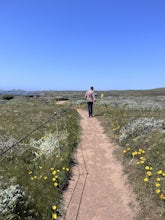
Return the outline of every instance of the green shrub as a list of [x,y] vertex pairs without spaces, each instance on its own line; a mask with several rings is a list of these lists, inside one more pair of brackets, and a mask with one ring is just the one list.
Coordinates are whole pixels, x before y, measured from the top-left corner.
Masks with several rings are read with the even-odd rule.
[[4,100],[10,100],[14,98],[14,95],[10,95],[9,93],[9,95],[7,94],[5,95],[3,95],[2,98]]

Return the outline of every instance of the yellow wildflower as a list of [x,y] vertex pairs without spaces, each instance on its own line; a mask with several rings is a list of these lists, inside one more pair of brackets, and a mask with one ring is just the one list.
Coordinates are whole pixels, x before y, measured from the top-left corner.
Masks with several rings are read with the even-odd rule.
[[29,175],[32,174],[32,171],[29,171]]
[[49,178],[46,176],[43,177],[45,181],[46,180]]
[[126,153],[128,151],[124,150],[123,149],[123,153]]
[[53,205],[52,208],[52,210],[56,211],[55,210],[57,209],[56,205]]
[[160,199],[162,199],[164,195],[162,194],[159,195]]
[[58,184],[56,181],[54,184],[55,188]]
[[156,178],[157,182],[158,181],[162,180],[160,178]]
[[156,188],[157,187],[160,187],[160,183],[155,183]]
[[159,198],[160,196],[160,200],[161,199],[165,200],[165,195],[164,194],[160,194]]
[[159,194],[161,192],[160,189],[157,189],[155,192]]
[[137,155],[137,151],[133,151],[135,152],[132,152],[132,156],[133,156]]
[[69,168],[66,168],[66,171],[69,171]]
[[57,214],[55,213],[52,214],[52,219],[57,219]]
[[146,161],[146,158],[142,157],[140,157],[140,160],[145,161]]
[[145,179],[144,177],[144,182],[148,182],[149,179],[146,177]]
[[163,172],[164,171],[161,170],[157,171],[157,174],[162,174]]
[[149,170],[150,169],[149,166],[145,166],[145,170]]
[[56,173],[55,169],[52,173],[52,175],[55,175]]
[[52,171],[55,169],[52,167],[49,169]]
[[147,175],[150,176],[152,175],[152,172],[151,171],[147,171]]

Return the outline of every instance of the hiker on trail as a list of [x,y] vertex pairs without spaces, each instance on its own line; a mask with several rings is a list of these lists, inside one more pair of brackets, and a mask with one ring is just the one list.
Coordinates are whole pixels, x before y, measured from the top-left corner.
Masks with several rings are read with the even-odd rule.
[[95,101],[95,97],[94,88],[93,86],[91,87],[90,88],[85,94],[85,97],[84,97],[87,101],[88,111],[89,117],[92,117],[93,115],[92,116],[93,112],[93,102]]

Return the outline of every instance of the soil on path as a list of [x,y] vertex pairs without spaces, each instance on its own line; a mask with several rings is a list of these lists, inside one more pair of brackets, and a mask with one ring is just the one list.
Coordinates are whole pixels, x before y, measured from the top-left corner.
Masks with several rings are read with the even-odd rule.
[[80,124],[82,129],[81,136],[81,141],[76,154],[77,164],[73,170],[73,175],[68,188],[64,195],[65,213],[61,219],[70,220],[130,220],[134,219],[137,205],[135,201],[135,196],[127,181],[127,177],[123,174],[122,167],[118,160],[114,157],[113,153],[116,148],[110,141],[109,137],[105,134],[102,126],[96,117],[89,118],[86,111],[78,109],[81,119]]

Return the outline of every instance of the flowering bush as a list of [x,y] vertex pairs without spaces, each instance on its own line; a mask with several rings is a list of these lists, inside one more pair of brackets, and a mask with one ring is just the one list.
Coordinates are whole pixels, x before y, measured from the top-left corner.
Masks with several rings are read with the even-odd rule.
[[[10,185],[4,189],[0,190],[0,212],[2,216],[6,217],[6,220],[12,213],[14,217],[16,217],[18,213],[18,216],[22,216],[22,217],[27,215],[27,213],[29,210],[27,209],[28,205],[23,192],[20,186],[18,184],[16,185]],[[20,211],[23,210],[25,211]]]
[[109,96],[99,100],[98,101],[97,103],[101,105],[105,105],[103,104],[109,105],[113,107],[118,107],[126,109],[143,110],[148,110],[152,111],[161,110],[164,108],[165,108],[165,97],[163,96],[157,96],[156,98],[153,96],[137,96],[139,97],[134,96],[130,97],[132,96]]
[[[155,220],[164,219],[165,208],[164,204],[165,200],[165,168],[164,170],[165,162],[165,135],[165,96],[131,96],[110,96],[99,100],[95,106],[95,110],[100,117],[99,117],[105,129],[117,144],[121,146],[121,148],[117,149],[115,153],[124,166],[124,170],[128,175],[130,182],[134,189],[141,207],[142,207],[136,219],[146,219]],[[149,213],[148,210],[152,210]]]
[[[79,132],[79,119],[77,111],[68,106],[66,107],[57,106],[52,102],[45,102],[41,99],[31,99],[27,101],[25,96],[20,98],[18,103],[14,103],[18,100],[14,98],[11,106],[9,102],[7,105],[0,105],[1,110],[0,117],[1,122],[0,129],[1,130],[0,145],[2,152],[7,148],[12,148],[7,153],[1,156],[0,165],[0,185],[3,190],[0,191],[0,219],[6,219],[10,220],[17,219],[37,220],[44,219],[57,219],[57,218],[63,210],[62,205],[62,198],[63,190],[67,187],[71,174],[71,168],[74,164],[74,152],[78,144]],[[57,113],[56,118],[54,112]],[[14,144],[19,140],[18,144]]]
[[59,134],[55,133],[55,134],[50,133],[46,135],[45,135],[38,140],[31,139],[30,142],[30,146],[37,150],[35,151],[36,156],[40,156],[43,155],[47,157],[49,157],[53,152],[58,150],[59,144],[59,142],[65,140],[67,137],[67,133],[65,131],[61,131],[61,133]]
[[133,137],[146,134],[149,132],[153,129],[164,129],[165,120],[160,120],[153,118],[140,118],[136,119],[133,119],[135,120],[131,121],[126,125],[121,128],[119,132],[119,142],[121,143],[126,140],[130,138],[131,137]]

